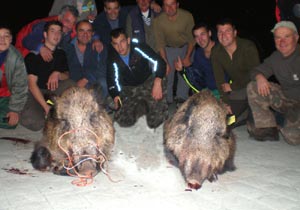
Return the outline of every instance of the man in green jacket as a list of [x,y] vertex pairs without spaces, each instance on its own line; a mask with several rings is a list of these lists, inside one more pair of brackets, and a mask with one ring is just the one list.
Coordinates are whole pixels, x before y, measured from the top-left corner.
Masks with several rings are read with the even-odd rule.
[[[211,54],[211,60],[212,64],[217,87],[219,91],[221,100],[223,100],[227,105],[228,114],[235,116],[235,123],[233,127],[245,124],[248,117],[249,109],[247,98],[246,89],[247,85],[250,81],[250,72],[255,66],[260,65],[259,54],[255,44],[251,40],[243,39],[237,36],[237,30],[232,20],[227,18],[219,21],[216,26],[218,39],[220,44],[215,47]],[[229,78],[225,76],[226,74]]]
[[19,115],[23,108],[26,102],[27,98],[28,87],[27,82],[27,75],[25,66],[24,61],[22,56],[19,52],[12,44],[12,37],[11,30],[5,26],[0,26],[0,128],[15,128],[19,121]]

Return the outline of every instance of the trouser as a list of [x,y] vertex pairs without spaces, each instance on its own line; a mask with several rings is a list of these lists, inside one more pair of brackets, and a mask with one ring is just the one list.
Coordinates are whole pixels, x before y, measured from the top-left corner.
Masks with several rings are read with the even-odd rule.
[[17,128],[15,127],[18,125],[11,126],[9,125],[7,119],[6,121],[6,116],[9,111],[8,107],[9,103],[9,97],[0,97],[0,128],[11,129]]
[[[122,107],[117,111],[116,111],[114,115],[114,119],[120,126],[124,127],[128,127],[134,125],[139,117],[146,115],[147,125],[151,128],[155,128],[162,124],[166,120],[168,116],[168,106],[166,100],[166,89],[163,87],[163,99],[156,101],[152,98],[152,90],[154,78],[150,76],[142,85],[136,86],[128,86],[122,87],[122,91],[120,95],[122,103]],[[163,86],[166,82],[164,78],[163,82]]]
[[267,96],[262,96],[258,94],[256,82],[250,82],[247,87],[247,91],[250,108],[251,108],[254,122],[256,128],[262,128],[277,127],[276,116],[274,115],[274,111],[281,113],[284,119],[283,126],[280,130],[284,137],[288,141],[293,141],[296,145],[296,141],[300,142],[300,102],[295,100],[289,99],[285,97],[280,86],[277,84],[270,82],[270,94]]
[[247,119],[248,121],[249,113],[249,108],[246,91],[246,87],[242,89],[233,91],[232,90],[228,96],[229,102],[229,104],[234,115],[235,115],[236,121],[232,126],[233,127],[235,127],[246,124]]
[[106,77],[101,77],[98,81],[101,87],[101,96],[102,100],[105,100],[108,95],[108,89],[107,84]]
[[[44,127],[45,121],[46,115],[45,117],[45,112],[41,105],[37,102],[33,95],[32,95],[30,91],[28,94],[28,98],[23,110],[21,113],[20,122],[20,124],[28,129],[35,131],[39,131],[40,130]],[[58,88],[54,91],[47,90],[45,89],[41,89],[42,94],[45,96],[49,95],[53,95],[60,96],[63,92],[63,91],[72,86],[75,86],[76,84],[75,82],[69,79],[65,80],[63,80],[59,81],[59,83]]]
[[85,88],[90,89],[94,89],[98,92],[97,93],[101,95],[101,100],[103,101],[107,98],[108,94],[108,89],[107,84],[106,77],[103,76],[101,77],[94,83],[89,82],[85,87]]
[[175,74],[177,74],[177,86],[175,87],[176,91],[176,98],[185,100],[188,98],[189,94],[189,88],[188,86],[182,77],[175,69],[174,65],[174,61],[178,59],[178,55],[182,59],[183,59],[186,53],[187,49],[187,45],[184,45],[184,46],[180,48],[176,48],[168,47],[165,48],[168,62],[170,66],[171,70],[167,76],[167,101],[168,103],[172,103],[174,99],[173,93],[174,87]]

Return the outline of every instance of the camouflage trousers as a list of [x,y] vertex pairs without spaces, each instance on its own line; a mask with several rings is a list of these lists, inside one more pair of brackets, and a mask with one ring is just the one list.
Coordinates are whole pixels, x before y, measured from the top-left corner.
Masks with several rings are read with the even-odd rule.
[[[168,107],[166,99],[166,79],[163,80],[163,99],[159,100],[160,101],[155,101],[152,96],[152,90],[154,79],[153,77],[149,77],[144,83],[138,86],[123,86],[122,89],[121,96],[122,106],[119,110],[115,112],[113,118],[120,126],[125,127],[129,127],[135,124],[138,118],[146,114],[147,125],[151,128],[156,128],[160,125],[167,119],[168,115]],[[112,100],[110,96],[108,100]]]
[[280,130],[283,136],[288,143],[295,144],[300,144],[300,102],[295,100],[289,99],[285,97],[280,86],[277,84],[270,82],[270,94],[267,96],[262,96],[258,94],[256,82],[250,82],[247,87],[248,100],[250,108],[251,108],[255,126],[257,128],[262,128],[277,127],[276,117],[275,119],[274,111],[282,114],[284,118],[284,123]]

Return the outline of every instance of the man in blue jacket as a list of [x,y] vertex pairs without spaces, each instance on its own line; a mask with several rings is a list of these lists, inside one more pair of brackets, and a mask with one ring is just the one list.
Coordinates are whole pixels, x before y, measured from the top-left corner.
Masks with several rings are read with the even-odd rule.
[[104,98],[108,95],[106,79],[106,66],[107,52],[106,47],[99,53],[93,49],[92,44],[92,38],[94,33],[92,24],[87,20],[82,20],[77,23],[76,28],[76,37],[72,41],[66,48],[66,52],[68,60],[69,71],[69,75],[71,79],[75,81],[79,87],[84,87],[88,88],[92,86],[97,84],[101,85],[102,91],[102,97]]
[[196,49],[194,54],[193,63],[190,67],[183,67],[182,61],[179,57],[175,64],[175,69],[180,72],[180,73],[191,88],[193,92],[198,92],[203,89],[206,88],[212,91],[215,96],[219,99],[219,92],[218,92],[215,80],[211,62],[210,57],[213,50],[217,43],[212,39],[212,32],[206,23],[200,22],[195,25],[192,30],[193,35],[195,40],[197,44]]

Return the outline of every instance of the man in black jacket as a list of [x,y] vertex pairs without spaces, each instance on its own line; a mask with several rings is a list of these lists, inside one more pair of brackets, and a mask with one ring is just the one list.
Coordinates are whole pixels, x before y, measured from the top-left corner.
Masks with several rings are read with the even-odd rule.
[[146,114],[147,123],[150,128],[157,128],[167,118],[168,112],[168,107],[165,97],[166,90],[163,90],[163,86],[162,86],[166,72],[166,64],[163,59],[148,46],[144,43],[138,43],[138,40],[130,40],[123,28],[119,28],[112,30],[111,35],[112,40],[108,55],[107,70],[107,81],[109,93],[114,103],[114,107],[117,111],[114,116],[114,118],[121,126],[128,127],[133,125],[141,115]]

